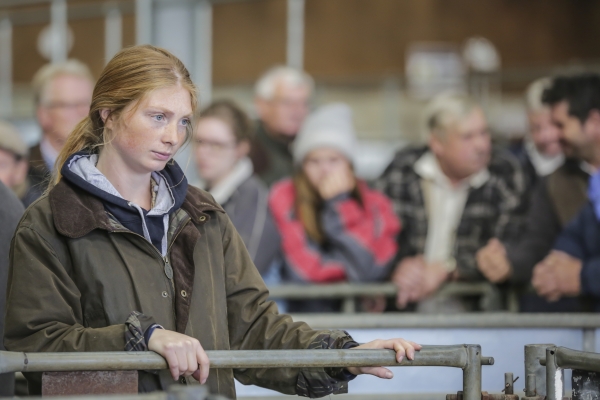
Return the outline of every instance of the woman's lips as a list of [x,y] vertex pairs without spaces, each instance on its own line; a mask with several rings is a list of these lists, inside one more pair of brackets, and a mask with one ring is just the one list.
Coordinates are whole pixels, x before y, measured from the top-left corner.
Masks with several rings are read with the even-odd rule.
[[163,161],[167,161],[171,158],[171,154],[169,153],[165,153],[154,151],[153,150],[154,155],[160,160]]

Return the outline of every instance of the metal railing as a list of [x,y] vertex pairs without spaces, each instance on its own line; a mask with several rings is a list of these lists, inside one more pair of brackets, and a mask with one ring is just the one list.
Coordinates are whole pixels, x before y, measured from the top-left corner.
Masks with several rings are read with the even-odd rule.
[[[546,349],[546,359],[540,360],[540,364],[545,365],[546,373],[546,400],[559,400],[563,399],[564,386],[562,370],[565,369],[600,372],[600,354],[574,350],[563,347],[552,346]],[[600,389],[596,384],[595,398],[600,395]]]
[[[273,299],[300,300],[313,299],[342,299],[342,312],[349,314],[356,312],[356,299],[360,297],[377,296],[382,295],[388,297],[396,296],[398,289],[393,283],[361,284],[342,283],[338,284],[311,285],[291,284],[269,286],[270,296]],[[500,309],[500,292],[495,286],[487,282],[450,282],[441,287],[435,296],[444,297],[455,297],[478,296],[480,307],[483,311],[491,311]]]
[[[479,400],[481,395],[481,373],[482,365],[493,365],[494,360],[490,357],[482,357],[480,345],[430,346],[424,347],[415,353],[414,360],[409,360],[405,357],[400,363],[397,362],[395,352],[391,350],[247,350],[240,351],[222,350],[207,351],[211,368],[266,368],[337,367],[382,366],[404,367],[409,366],[431,366],[459,368],[463,370],[463,391],[465,400]],[[154,352],[38,353],[26,353],[1,351],[0,356],[0,373],[19,372],[101,371],[142,370],[159,370],[168,368],[166,360]]]

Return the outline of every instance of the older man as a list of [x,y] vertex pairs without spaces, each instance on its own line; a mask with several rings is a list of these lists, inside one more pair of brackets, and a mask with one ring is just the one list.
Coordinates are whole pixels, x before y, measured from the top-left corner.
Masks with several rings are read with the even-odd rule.
[[42,193],[47,185],[49,176],[54,167],[54,163],[72,130],[89,112],[94,83],[92,76],[88,68],[80,62],[75,60],[69,60],[63,63],[46,65],[37,72],[33,79],[32,85],[35,92],[36,110],[36,116],[42,131],[42,137],[39,144],[30,149],[30,162],[29,177],[32,184],[37,185]]
[[[552,85],[545,90],[543,98],[557,130],[566,159],[560,167],[540,181],[533,191],[525,226],[520,235],[504,244],[494,239],[476,255],[481,272],[491,281],[499,283],[506,281],[516,284],[528,284],[534,275],[534,283],[541,297],[533,293],[525,293],[521,300],[521,310],[529,312],[556,311],[562,312],[583,310],[587,308],[587,304],[581,302],[579,298],[552,295],[548,297],[549,288],[558,283],[555,278],[563,262],[557,263],[556,269],[544,268],[548,263],[543,263],[534,269],[550,252],[560,232],[587,202],[587,193],[589,176],[597,167],[593,156],[595,123],[593,116],[600,111],[600,75],[581,75],[569,77],[560,77],[553,80]],[[558,260],[567,260],[563,257]]]
[[518,212],[524,188],[522,171],[516,159],[508,154],[492,152],[491,140],[486,119],[481,108],[465,95],[441,95],[433,100],[428,108],[427,121],[429,133],[429,147],[401,150],[376,185],[394,201],[396,211],[402,222],[402,230],[399,240],[399,260],[392,279],[398,287],[397,307],[404,308],[411,302],[421,302],[418,309],[422,311],[438,311],[448,309],[465,309],[459,300],[452,306],[431,301],[421,301],[434,293],[445,282],[451,280],[484,280],[483,275],[479,272],[475,254],[492,237],[504,238],[517,233],[520,223]]
[[269,186],[276,181],[292,174],[293,170],[293,161],[289,147],[295,138],[301,126],[309,111],[309,101],[313,91],[314,83],[311,77],[305,73],[290,67],[278,66],[267,71],[258,81],[255,88],[255,104],[259,119],[257,123],[255,139],[250,156],[253,162],[255,171],[264,182]]

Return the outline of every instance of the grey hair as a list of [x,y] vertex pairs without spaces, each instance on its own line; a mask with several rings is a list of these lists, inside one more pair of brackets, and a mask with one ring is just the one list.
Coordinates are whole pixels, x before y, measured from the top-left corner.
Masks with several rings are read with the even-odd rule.
[[453,92],[446,92],[438,95],[431,100],[425,109],[425,116],[426,126],[429,132],[433,134],[439,134],[444,132],[452,124],[459,122],[470,114],[475,109],[480,107],[469,95]]
[[255,87],[255,96],[264,100],[271,100],[274,96],[277,84],[280,82],[284,82],[289,85],[294,86],[305,86],[312,93],[314,89],[314,81],[311,76],[304,72],[288,66],[275,66],[266,71],[257,81]]
[[62,63],[46,64],[37,71],[32,80],[32,87],[34,91],[36,104],[41,103],[43,92],[50,81],[51,81],[56,77],[62,75],[68,75],[77,76],[89,80],[93,85],[95,81],[88,67],[83,63],[74,59],[70,59]]
[[542,96],[544,91],[552,86],[553,80],[549,77],[545,77],[536,80],[529,85],[525,93],[525,100],[528,113],[529,112],[539,112],[544,110],[548,108],[548,106],[542,102]]

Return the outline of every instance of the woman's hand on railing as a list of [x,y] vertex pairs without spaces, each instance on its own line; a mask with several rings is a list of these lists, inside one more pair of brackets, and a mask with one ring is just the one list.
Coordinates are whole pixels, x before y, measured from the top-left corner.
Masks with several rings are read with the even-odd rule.
[[[421,350],[421,345],[411,341],[400,338],[394,338],[396,339],[383,340],[379,339],[353,348],[354,349],[390,349],[396,351],[396,360],[400,363],[405,356],[412,361],[415,355],[415,351]],[[389,379],[393,378],[393,373],[388,369],[384,367],[348,367],[347,370],[354,375],[369,374],[376,376],[380,378]]]
[[178,380],[180,376],[192,376],[201,383],[204,384],[208,377],[210,366],[208,356],[197,339],[172,331],[160,329],[155,329],[148,342],[148,349],[157,353],[166,359],[173,378],[174,380]]

